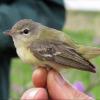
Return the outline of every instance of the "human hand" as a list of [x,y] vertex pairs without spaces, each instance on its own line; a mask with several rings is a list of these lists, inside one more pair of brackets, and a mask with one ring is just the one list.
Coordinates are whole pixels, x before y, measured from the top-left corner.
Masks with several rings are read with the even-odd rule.
[[[60,74],[53,70],[48,71],[44,68],[38,68],[40,69],[36,69],[33,73],[32,78],[33,83],[35,87],[36,88],[32,88],[28,90],[22,95],[21,100],[30,100],[28,99],[35,100],[48,100],[50,98],[55,100],[59,99],[60,100],[64,99],[62,100],[76,100],[74,99],[79,100],[92,100],[94,99],[85,94],[81,92],[76,89],[68,82],[64,80]],[[49,93],[49,98],[48,96]]]

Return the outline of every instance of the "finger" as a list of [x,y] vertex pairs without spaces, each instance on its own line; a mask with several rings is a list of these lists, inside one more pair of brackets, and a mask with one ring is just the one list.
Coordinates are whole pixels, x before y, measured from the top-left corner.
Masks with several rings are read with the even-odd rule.
[[47,76],[48,72],[45,68],[39,68],[35,70],[32,75],[32,80],[35,87],[46,87],[47,80]]
[[48,100],[48,96],[46,90],[43,88],[32,88],[28,90],[22,95],[21,100]]
[[62,99],[61,100],[63,99],[68,100],[66,99],[76,100],[74,99],[79,100],[84,100],[82,99],[87,100],[91,100],[92,98],[77,90],[71,86],[68,82],[64,81],[64,80],[61,76],[61,75],[56,72],[52,70],[48,73],[47,81],[47,85],[49,93],[49,95],[50,95],[52,99],[60,99],[58,100]]

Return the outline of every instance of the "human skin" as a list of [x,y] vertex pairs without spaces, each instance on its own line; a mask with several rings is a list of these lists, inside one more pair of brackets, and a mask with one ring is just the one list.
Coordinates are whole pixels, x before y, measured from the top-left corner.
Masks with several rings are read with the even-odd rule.
[[25,92],[23,94],[21,98],[21,100],[30,100],[28,99],[35,100],[33,99],[38,100],[48,100],[50,97],[50,100],[58,100],[56,99],[63,100],[61,99],[67,100],[71,99],[72,100],[76,100],[74,99],[81,100],[92,100],[94,99],[76,89],[67,81],[64,80],[62,76],[58,73],[56,71],[52,70],[49,71],[44,68],[39,68],[35,70],[32,75],[32,80],[34,87],[34,88],[29,89]]

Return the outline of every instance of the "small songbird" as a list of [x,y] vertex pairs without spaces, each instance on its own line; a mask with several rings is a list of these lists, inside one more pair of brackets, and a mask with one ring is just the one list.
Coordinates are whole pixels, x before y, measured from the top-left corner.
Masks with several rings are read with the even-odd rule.
[[63,32],[57,30],[52,28],[47,27],[39,23],[35,22],[30,19],[25,19],[18,21],[12,28],[12,29],[5,33],[9,35],[13,38],[14,44],[15,45],[18,56],[26,63],[30,64],[34,64],[36,66],[40,66],[49,67],[54,69],[58,71],[61,69],[73,68],[86,71],[94,72],[94,73],[96,72],[95,67],[89,60],[90,59],[95,57],[99,55],[97,54],[100,54],[100,48],[92,47],[88,47],[79,45],[72,40],[68,35]]

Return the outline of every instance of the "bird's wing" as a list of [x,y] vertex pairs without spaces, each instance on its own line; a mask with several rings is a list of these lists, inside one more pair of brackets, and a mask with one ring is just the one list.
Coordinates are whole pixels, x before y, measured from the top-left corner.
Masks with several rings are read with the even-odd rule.
[[30,49],[32,53],[33,51],[34,56],[43,61],[51,61],[51,62],[60,64],[64,66],[67,66],[78,69],[83,70],[94,72],[95,72],[95,67],[87,60],[78,53],[71,47],[67,44],[60,41],[56,41],[52,40],[48,41],[50,40],[46,40],[44,41],[38,41],[31,44]]

